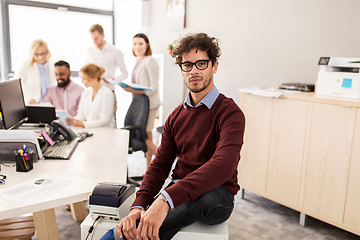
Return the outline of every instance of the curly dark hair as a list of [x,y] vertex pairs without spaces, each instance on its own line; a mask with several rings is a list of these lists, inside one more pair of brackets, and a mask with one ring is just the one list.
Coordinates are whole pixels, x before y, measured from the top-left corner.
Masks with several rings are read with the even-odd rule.
[[182,60],[183,55],[188,53],[193,49],[201,50],[206,52],[213,65],[217,61],[221,54],[221,53],[218,41],[215,37],[211,37],[209,36],[205,33],[197,33],[195,34],[189,34],[187,35],[183,38],[175,42],[174,43],[174,49],[172,55],[176,60],[176,63],[179,64],[183,61]]

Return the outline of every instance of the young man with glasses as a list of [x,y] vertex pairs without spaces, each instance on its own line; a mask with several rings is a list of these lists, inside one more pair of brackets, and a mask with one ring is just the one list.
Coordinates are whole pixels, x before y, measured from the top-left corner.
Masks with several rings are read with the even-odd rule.
[[[165,123],[160,147],[145,176],[128,216],[122,219],[116,229],[108,232],[102,239],[170,239],[181,229],[197,221],[210,225],[218,224],[227,220],[232,213],[234,197],[240,188],[237,182],[237,166],[240,159],[240,152],[243,142],[245,119],[242,112],[233,100],[218,92],[214,84],[213,78],[218,69],[220,52],[217,40],[203,33],[189,35],[178,41],[174,50],[173,55],[178,63],[186,85],[190,91],[184,103],[176,108],[169,116]],[[177,156],[177,162],[171,176],[172,181],[163,191],[161,189]]]

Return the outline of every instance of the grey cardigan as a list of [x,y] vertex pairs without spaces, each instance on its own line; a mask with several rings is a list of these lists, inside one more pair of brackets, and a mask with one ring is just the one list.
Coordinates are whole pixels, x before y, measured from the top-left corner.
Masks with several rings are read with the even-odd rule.
[[145,86],[150,87],[152,90],[145,91],[145,94],[149,97],[150,105],[150,109],[157,109],[161,104],[159,95],[158,91],[159,81],[159,69],[156,60],[151,56],[145,56],[138,67],[136,71],[135,80],[136,78],[136,84],[142,85]]

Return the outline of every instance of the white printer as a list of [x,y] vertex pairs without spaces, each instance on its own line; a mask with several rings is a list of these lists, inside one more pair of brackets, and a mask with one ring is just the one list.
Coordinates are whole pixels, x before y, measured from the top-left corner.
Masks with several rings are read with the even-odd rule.
[[320,67],[318,74],[318,78],[316,86],[316,96],[327,97],[337,97],[344,98],[352,100],[360,100],[360,58],[352,58],[330,57],[321,57],[318,64]]

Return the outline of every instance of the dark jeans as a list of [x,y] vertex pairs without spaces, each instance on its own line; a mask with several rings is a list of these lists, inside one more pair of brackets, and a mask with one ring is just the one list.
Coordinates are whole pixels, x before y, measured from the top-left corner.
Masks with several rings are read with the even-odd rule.
[[[230,216],[233,210],[234,205],[232,195],[223,187],[221,186],[209,192],[204,194],[194,201],[194,202],[182,204],[173,210],[169,210],[168,214],[159,230],[159,236],[161,240],[167,240],[172,238],[180,229],[190,225],[197,221],[209,225],[219,224],[227,220]],[[110,229],[100,240],[112,240],[121,239],[117,235],[116,229]]]

